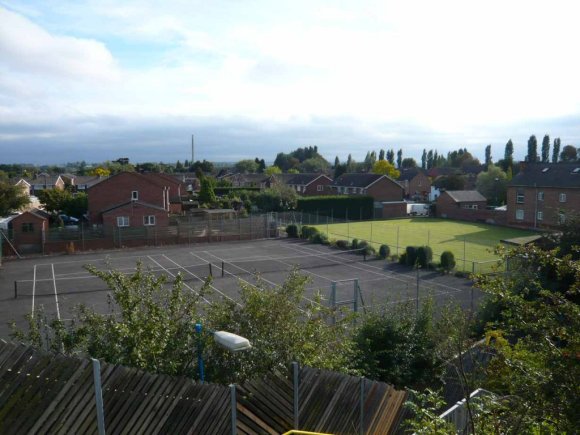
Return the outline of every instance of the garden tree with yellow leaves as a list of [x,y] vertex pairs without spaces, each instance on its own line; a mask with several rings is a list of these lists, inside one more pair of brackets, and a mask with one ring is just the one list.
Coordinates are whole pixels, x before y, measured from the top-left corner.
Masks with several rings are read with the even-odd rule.
[[375,174],[386,175],[393,179],[397,179],[400,175],[400,171],[395,168],[393,164],[392,164],[387,160],[377,160],[374,164],[371,171]]
[[111,173],[111,171],[109,169],[101,167],[97,167],[90,171],[90,175],[101,177],[108,177]]

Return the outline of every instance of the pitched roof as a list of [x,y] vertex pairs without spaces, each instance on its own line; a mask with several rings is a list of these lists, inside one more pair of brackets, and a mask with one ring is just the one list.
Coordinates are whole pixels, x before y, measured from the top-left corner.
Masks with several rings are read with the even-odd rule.
[[161,211],[166,212],[168,211],[163,208],[158,206],[143,202],[139,201],[128,201],[123,203],[115,205],[107,209],[102,211],[103,215],[114,210],[125,207],[126,206],[132,204],[137,204],[143,206],[147,208],[155,209]]
[[574,163],[558,163],[554,164],[550,163],[527,163],[517,175],[510,181],[509,186],[550,187],[580,188],[580,162]]
[[411,180],[415,177],[420,174],[424,174],[424,171],[418,168],[407,168],[401,170],[400,173],[398,180],[403,181],[407,180]]
[[455,202],[487,202],[486,198],[480,193],[474,190],[461,190],[457,191],[445,191]]
[[302,173],[298,174],[287,174],[293,176],[288,178],[285,182],[286,184],[297,185],[307,185],[311,183],[315,180],[322,176],[330,179],[326,174],[320,173]]
[[348,173],[340,176],[332,182],[332,186],[337,186],[358,187],[365,188],[382,178],[385,178],[400,186],[400,185],[390,178],[384,175],[379,174],[365,173]]

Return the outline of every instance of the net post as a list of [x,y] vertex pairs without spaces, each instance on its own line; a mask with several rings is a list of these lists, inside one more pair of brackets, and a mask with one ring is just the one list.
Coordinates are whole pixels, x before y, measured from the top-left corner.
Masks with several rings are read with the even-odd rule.
[[213,277],[212,270],[212,266],[211,261],[209,264],[208,262],[209,268],[209,276],[212,277]]
[[18,295],[17,279],[16,281],[15,279],[14,284],[14,299],[17,299]]
[[224,261],[222,261],[221,270],[221,276],[224,277],[224,271],[225,265]]

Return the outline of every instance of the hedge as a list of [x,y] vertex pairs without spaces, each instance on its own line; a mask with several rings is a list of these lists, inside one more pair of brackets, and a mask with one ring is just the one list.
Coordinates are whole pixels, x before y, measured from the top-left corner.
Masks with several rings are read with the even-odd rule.
[[258,192],[261,190],[260,187],[214,187],[214,192],[216,196],[225,196],[229,194],[231,192],[254,191]]
[[297,211],[313,214],[317,214],[320,216],[329,216],[340,219],[359,220],[362,216],[362,219],[372,219],[374,210],[374,198],[369,196],[326,195],[328,196],[316,196],[299,198],[296,207]]

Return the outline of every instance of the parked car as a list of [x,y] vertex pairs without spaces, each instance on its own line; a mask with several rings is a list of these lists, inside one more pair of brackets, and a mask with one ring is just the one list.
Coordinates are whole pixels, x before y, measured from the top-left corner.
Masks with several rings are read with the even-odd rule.
[[65,225],[76,225],[79,223],[79,219],[74,217],[63,214],[62,213],[59,217]]

